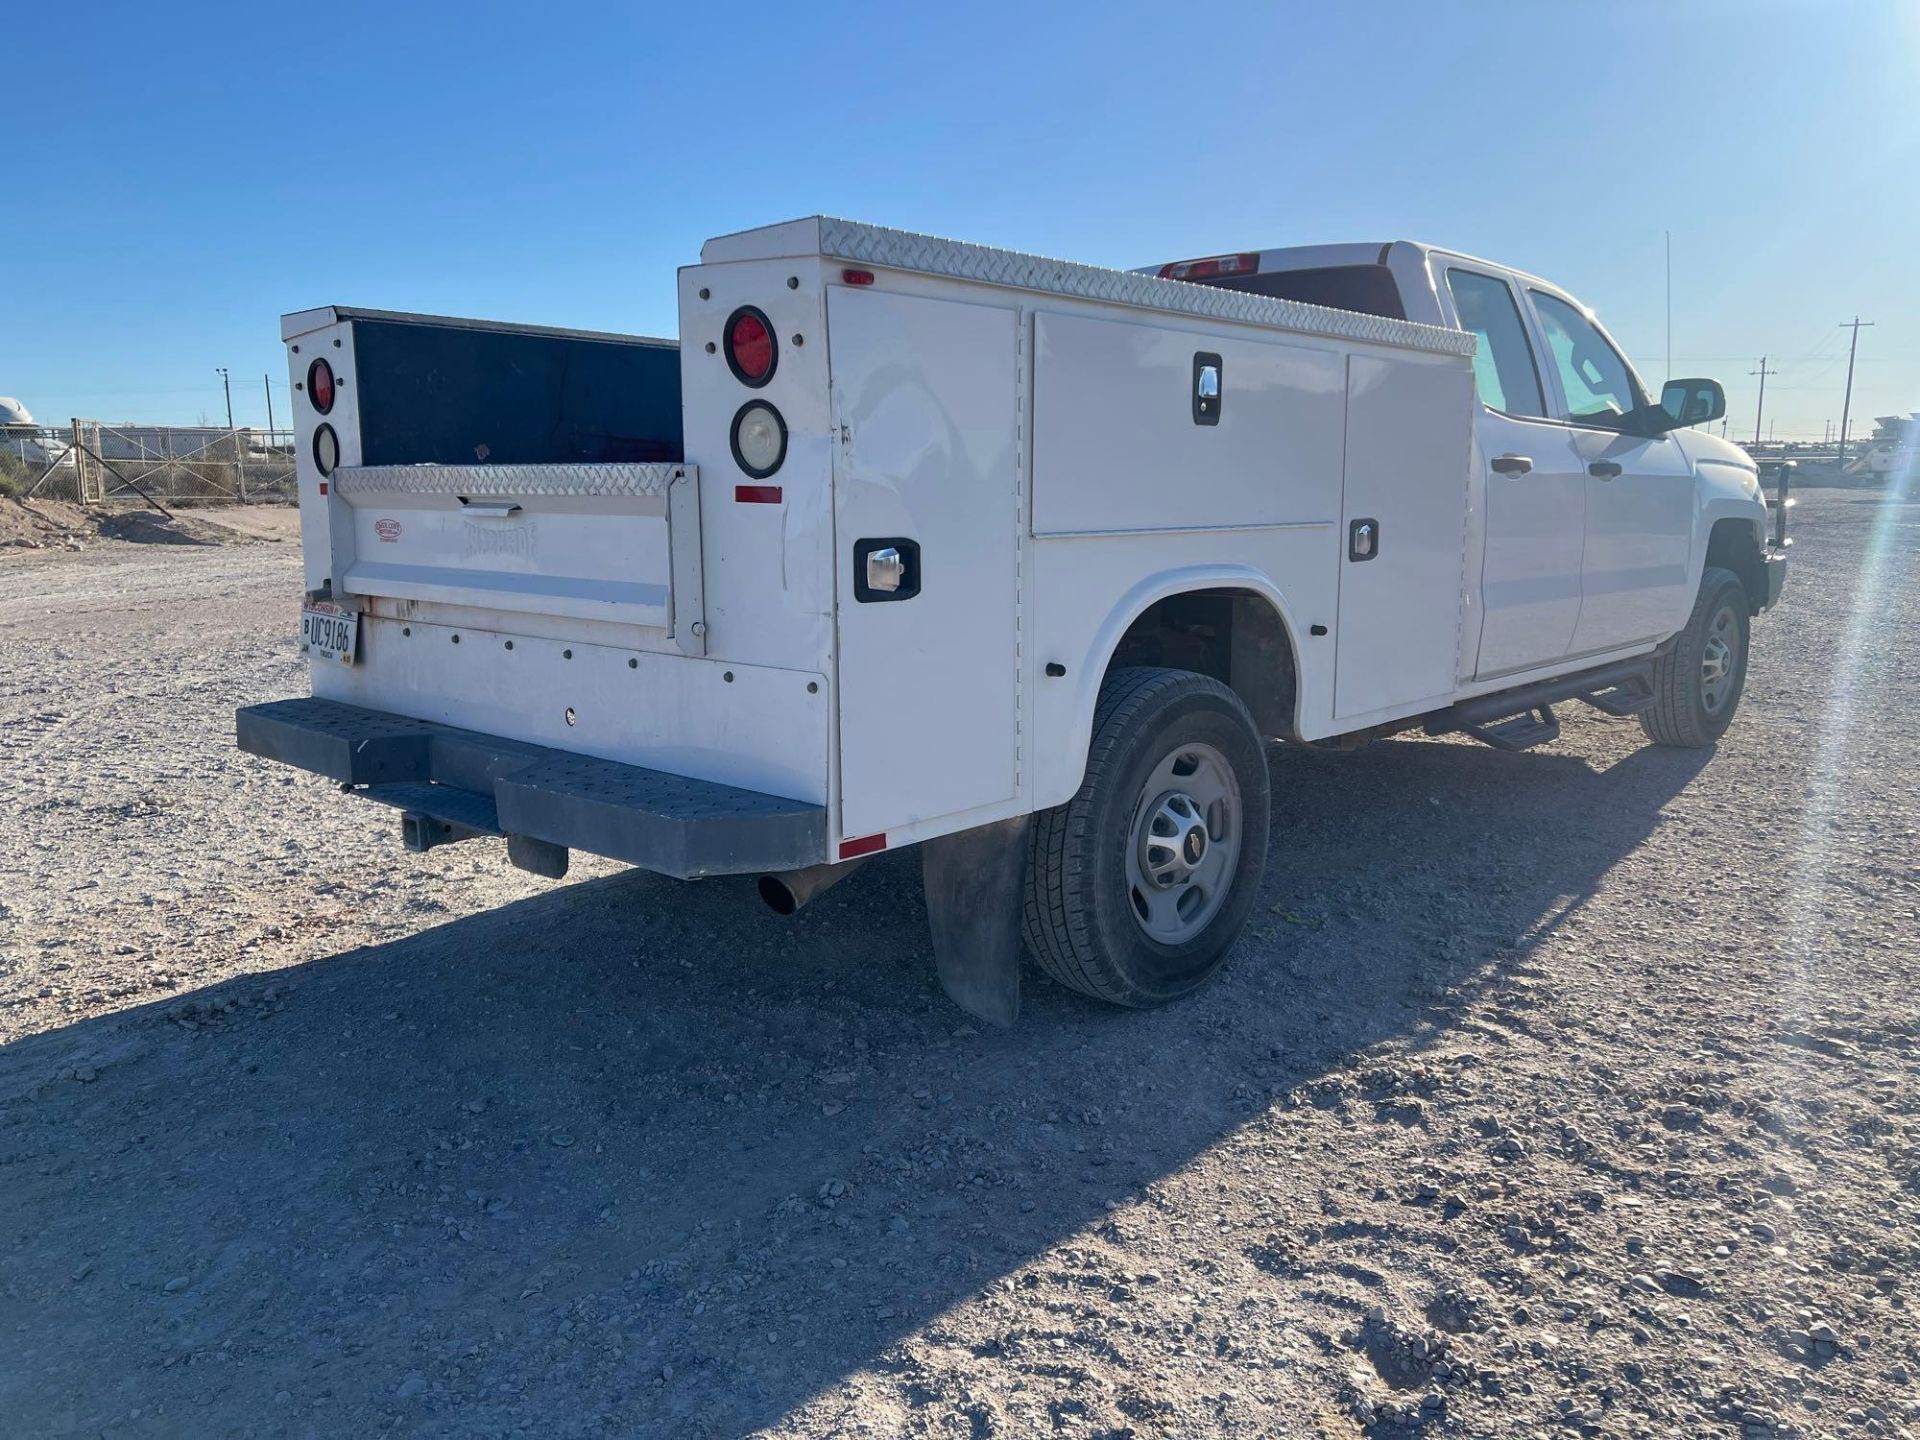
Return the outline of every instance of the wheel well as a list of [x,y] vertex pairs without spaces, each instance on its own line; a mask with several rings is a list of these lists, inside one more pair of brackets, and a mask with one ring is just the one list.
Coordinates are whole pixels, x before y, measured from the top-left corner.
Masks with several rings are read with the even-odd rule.
[[1135,619],[1117,645],[1108,666],[1162,666],[1193,671],[1220,680],[1241,696],[1262,735],[1293,736],[1298,672],[1291,639],[1279,613],[1265,597],[1249,591],[1210,589],[1168,596],[1152,604]]
[[1711,531],[1705,564],[1728,569],[1740,578],[1747,595],[1750,613],[1757,614],[1766,599],[1766,580],[1763,561],[1749,522],[1735,519],[1724,519],[1716,523]]

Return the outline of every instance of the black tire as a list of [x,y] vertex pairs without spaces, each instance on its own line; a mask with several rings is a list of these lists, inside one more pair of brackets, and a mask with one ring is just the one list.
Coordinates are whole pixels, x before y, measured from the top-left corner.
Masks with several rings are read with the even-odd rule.
[[[1024,916],[1025,943],[1039,965],[1061,984],[1103,1000],[1133,1008],[1164,1004],[1196,989],[1216,971],[1246,924],[1265,867],[1270,817],[1270,787],[1264,746],[1245,704],[1224,684],[1194,672],[1155,668],[1120,668],[1107,674],[1099,696],[1083,785],[1068,803],[1036,815],[1031,834]],[[1237,853],[1223,873],[1233,876],[1211,919],[1184,943],[1168,946],[1148,935],[1136,915],[1127,865],[1146,785],[1159,766],[1184,743],[1205,746],[1227,763],[1238,791]]]
[[[1685,748],[1703,748],[1716,742],[1729,728],[1744,689],[1749,651],[1749,600],[1741,580],[1731,570],[1707,566],[1689,622],[1669,651],[1656,660],[1653,673],[1655,703],[1638,717],[1646,734],[1658,744]],[[1718,704],[1706,678],[1707,648],[1717,634],[1721,643],[1736,636],[1728,683],[1718,694]]]

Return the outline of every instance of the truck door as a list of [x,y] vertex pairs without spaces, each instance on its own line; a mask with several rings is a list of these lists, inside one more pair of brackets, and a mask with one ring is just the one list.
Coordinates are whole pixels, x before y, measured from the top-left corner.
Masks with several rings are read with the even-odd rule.
[[829,289],[831,383],[836,427],[835,503],[841,834],[862,837],[1012,799],[1016,785],[1018,625],[1018,421],[1016,311],[835,285]]
[[1482,469],[1484,488],[1484,549],[1481,581],[1482,617],[1476,676],[1487,678],[1553,662],[1569,654],[1582,605],[1581,576],[1586,476],[1569,428],[1547,418],[1545,396],[1529,330],[1510,283],[1502,276],[1448,261],[1443,290],[1459,327],[1479,337],[1474,367],[1478,403],[1473,464]]
[[1588,654],[1662,638],[1684,626],[1692,604],[1689,573],[1694,497],[1691,468],[1677,440],[1668,435],[1651,438],[1622,434],[1615,421],[1644,400],[1629,366],[1603,332],[1567,299],[1535,287],[1528,293],[1547,347],[1556,415],[1569,423],[1586,490],[1586,517],[1582,561],[1582,606],[1572,642],[1573,653]]

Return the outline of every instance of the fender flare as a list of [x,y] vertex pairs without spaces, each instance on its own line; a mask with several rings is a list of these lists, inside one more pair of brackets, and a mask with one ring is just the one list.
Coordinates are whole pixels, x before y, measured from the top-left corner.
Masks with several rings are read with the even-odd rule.
[[1695,528],[1689,555],[1690,581],[1696,590],[1702,577],[1712,533],[1720,522],[1727,520],[1743,521],[1751,527],[1756,546],[1765,551],[1769,524],[1769,514],[1763,496],[1747,492],[1746,473],[1722,462],[1705,461],[1695,465],[1693,479],[1696,491]]
[[[1301,651],[1298,632],[1284,594],[1266,574],[1250,566],[1209,564],[1183,567],[1154,574],[1137,583],[1114,604],[1086,648],[1073,703],[1072,722],[1067,734],[1075,790],[1083,779],[1100,689],[1119,643],[1134,623],[1156,602],[1176,595],[1205,590],[1232,590],[1250,593],[1266,601],[1277,617],[1293,654],[1297,676]],[[1302,701],[1302,687],[1296,690],[1294,721],[1297,728]]]
[[1715,531],[1731,522],[1748,532],[1748,542],[1740,544],[1736,556],[1722,556],[1717,563],[1730,566],[1740,578],[1756,614],[1767,602],[1764,557],[1768,549],[1767,531],[1764,510],[1759,518],[1755,516],[1751,505],[1742,500],[1714,496],[1701,505],[1698,518],[1699,530],[1689,558],[1690,592],[1696,594],[1703,581],[1705,568],[1713,552]]

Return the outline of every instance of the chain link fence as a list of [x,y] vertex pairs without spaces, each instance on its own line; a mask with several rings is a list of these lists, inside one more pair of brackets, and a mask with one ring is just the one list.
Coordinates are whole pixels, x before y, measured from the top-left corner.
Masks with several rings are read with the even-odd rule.
[[0,430],[0,492],[74,501],[86,505],[130,501],[166,506],[248,503],[292,503],[295,498],[294,434],[291,430],[119,424],[77,418],[64,427],[11,426]]

